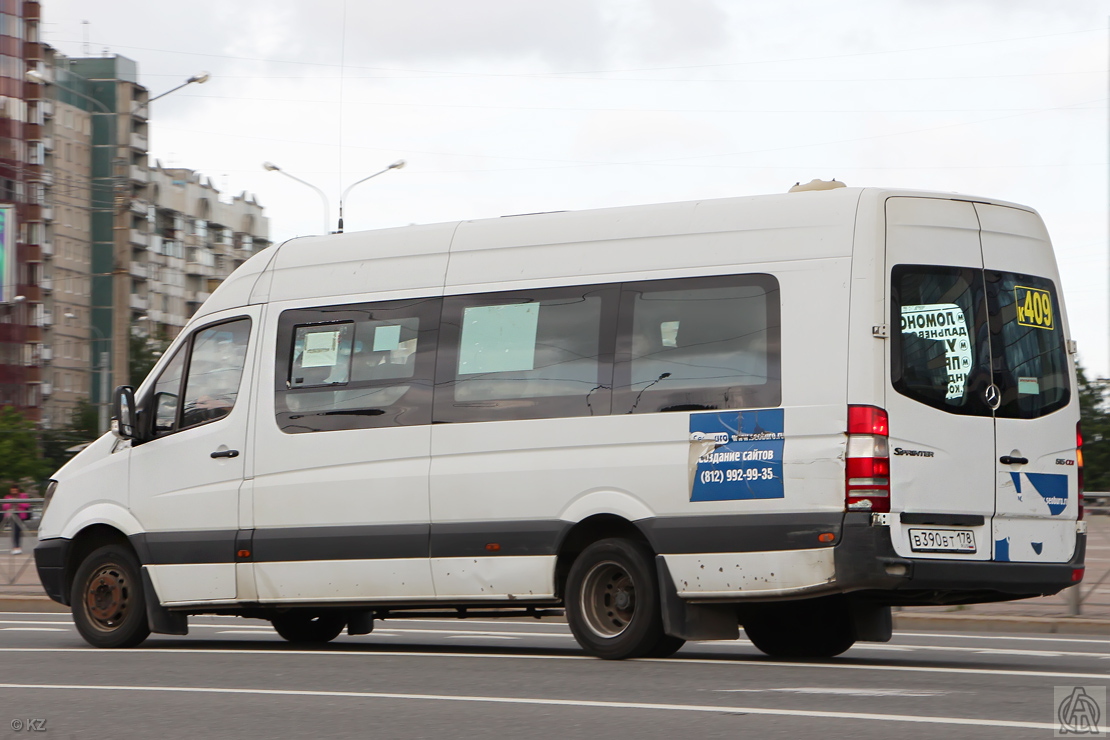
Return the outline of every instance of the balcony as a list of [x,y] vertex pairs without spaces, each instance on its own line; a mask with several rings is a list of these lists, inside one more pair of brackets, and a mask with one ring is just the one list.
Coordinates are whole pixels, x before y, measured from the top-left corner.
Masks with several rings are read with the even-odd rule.
[[137,311],[147,311],[149,307],[149,299],[145,296],[134,294],[130,294],[130,308]]
[[53,245],[51,241],[44,241],[40,246],[43,257],[53,257],[54,253]]
[[147,168],[133,164],[129,166],[129,177],[132,182],[143,183],[147,183],[149,179],[149,174]]
[[54,219],[54,214],[53,207],[45,205],[41,207],[41,216],[42,220],[52,222]]
[[52,278],[44,278],[40,280],[39,287],[44,294],[53,293],[53,282]]
[[51,347],[43,347],[41,350],[41,358],[43,362],[48,363],[52,361],[52,356],[53,352]]
[[24,261],[31,263],[42,262],[42,250],[40,245],[32,245],[28,244],[23,246]]
[[48,151],[54,151],[55,145],[53,136],[48,135],[44,135],[42,139],[43,144],[44,148]]
[[142,134],[133,132],[130,136],[130,147],[133,149],[146,152],[148,147],[148,140],[147,136]]
[[132,277],[142,280],[147,280],[149,276],[148,264],[134,261],[130,263],[129,271]]
[[29,285],[19,287],[20,292],[29,303],[37,303],[41,301],[41,291],[39,286]]
[[186,262],[184,271],[188,275],[206,277],[214,277],[216,274],[216,269],[214,266],[210,266],[195,262]]
[[35,123],[25,123],[23,129],[24,138],[29,141],[41,140],[43,136],[43,126]]
[[40,104],[42,112],[44,118],[52,118],[54,115],[54,105],[53,101],[47,100],[43,100]]
[[144,201],[137,199],[132,199],[129,205],[129,209],[131,213],[142,216],[148,216],[149,205]]
[[45,382],[40,385],[41,393],[43,397],[48,397],[52,395],[53,391],[53,387],[52,383]]
[[146,120],[148,116],[147,105],[146,103],[138,101],[132,101],[130,109],[131,115],[136,118],[143,120]]
[[211,292],[197,291],[188,291],[186,295],[186,301],[190,303],[203,303],[211,296]]
[[145,249],[149,246],[150,235],[136,228],[131,228],[129,231],[129,240],[132,245],[138,247]]

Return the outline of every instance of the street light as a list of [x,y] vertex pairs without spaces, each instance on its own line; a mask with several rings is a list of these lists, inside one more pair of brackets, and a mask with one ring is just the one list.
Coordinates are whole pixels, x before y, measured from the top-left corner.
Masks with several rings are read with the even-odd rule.
[[315,190],[320,196],[323,202],[324,208],[324,229],[322,233],[327,234],[327,227],[330,208],[327,197],[323,191],[316,186],[290,174],[271,162],[266,162],[262,165],[265,170],[270,171],[278,172],[294,180]]
[[346,188],[340,198],[339,207],[338,233],[343,233],[344,229],[343,214],[343,205],[349,192],[356,186],[366,181],[391,170],[403,168],[406,164],[405,160],[398,160],[382,170],[368,176],[354,183]]
[[210,79],[210,75],[206,72],[201,72],[200,74],[192,76],[183,83],[160,94],[148,99],[141,107],[146,107],[153,102],[191,84],[203,84]]

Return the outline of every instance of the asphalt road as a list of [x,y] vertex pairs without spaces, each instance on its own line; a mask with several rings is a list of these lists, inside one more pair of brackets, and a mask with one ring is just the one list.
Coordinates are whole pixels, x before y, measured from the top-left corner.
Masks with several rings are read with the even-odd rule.
[[65,614],[0,613],[0,737],[111,738],[525,738],[802,738],[1052,738],[1055,719],[1054,687],[1106,687],[1110,682],[1110,640],[1090,637],[903,633],[887,644],[860,644],[833,661],[770,661],[746,641],[690,644],[671,659],[612,662],[593,659],[581,653],[563,623],[494,620],[391,620],[377,623],[373,635],[340,638],[321,649],[298,649],[281,640],[266,622],[228,617],[193,617],[189,637],[153,637],[136,650],[110,651],[87,648]]

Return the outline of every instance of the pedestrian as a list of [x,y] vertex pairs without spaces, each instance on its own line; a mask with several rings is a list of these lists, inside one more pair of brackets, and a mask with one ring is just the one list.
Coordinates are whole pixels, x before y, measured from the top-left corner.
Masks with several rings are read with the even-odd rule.
[[9,492],[5,497],[1,508],[5,519],[9,520],[12,530],[12,543],[11,554],[18,555],[22,553],[21,542],[23,522],[30,518],[30,504],[18,500],[21,499],[28,499],[29,495],[16,484],[12,483]]

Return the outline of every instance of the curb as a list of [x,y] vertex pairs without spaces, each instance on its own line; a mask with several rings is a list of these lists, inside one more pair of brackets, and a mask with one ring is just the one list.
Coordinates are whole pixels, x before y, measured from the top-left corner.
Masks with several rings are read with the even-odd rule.
[[0,594],[0,612],[36,612],[59,613],[70,613],[70,608],[56,602],[44,595],[22,595]]
[[991,615],[921,614],[908,614],[897,611],[893,616],[894,630],[900,631],[927,629],[963,632],[1006,633],[1075,634],[1082,635],[1110,635],[1110,619],[1074,617],[1034,617]]

